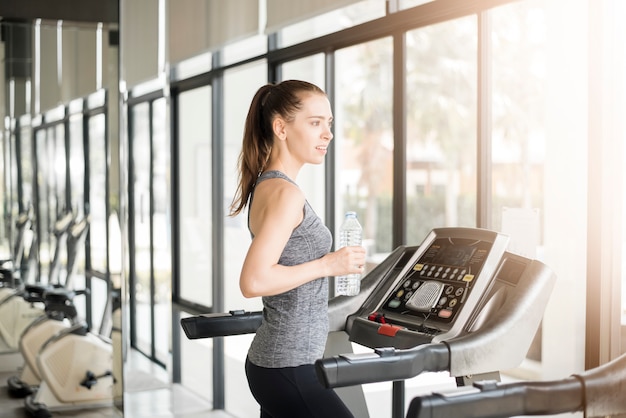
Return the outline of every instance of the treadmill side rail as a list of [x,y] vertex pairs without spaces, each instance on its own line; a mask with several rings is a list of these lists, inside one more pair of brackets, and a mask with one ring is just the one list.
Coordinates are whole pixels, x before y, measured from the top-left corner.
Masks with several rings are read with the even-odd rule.
[[239,311],[231,311],[228,313],[219,313],[199,315],[181,319],[181,325],[188,339],[193,339],[208,338],[255,333],[261,324],[262,318],[262,311],[248,312],[241,310]]

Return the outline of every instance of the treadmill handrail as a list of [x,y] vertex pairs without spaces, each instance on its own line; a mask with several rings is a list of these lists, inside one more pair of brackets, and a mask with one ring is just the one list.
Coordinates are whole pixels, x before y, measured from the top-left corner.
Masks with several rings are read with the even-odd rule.
[[543,415],[550,415],[583,410],[581,383],[573,377],[562,381],[550,383],[546,382],[537,382],[530,384],[520,382],[505,384],[496,383],[492,381],[474,383],[475,391],[467,393],[468,388],[462,388],[415,398],[410,403],[406,418],[506,418],[514,416]]
[[218,313],[206,314],[183,318],[179,321],[188,339],[212,338],[217,337],[255,333],[261,323],[263,315],[261,311],[248,312],[241,310],[235,310],[228,313]]
[[623,416],[626,412],[626,405],[623,394],[623,389],[626,385],[626,353],[603,365],[561,380],[506,383],[477,382],[473,385],[478,389],[474,393],[455,395],[453,391],[447,394],[437,393],[412,399],[406,418],[441,418],[453,416],[459,418],[505,418],[513,416],[554,415],[570,412],[584,411],[586,417]]
[[449,366],[450,355],[447,345],[443,343],[421,345],[410,349],[380,348],[371,353],[353,354],[346,354],[317,360],[315,364],[318,378],[325,387],[332,388],[386,381],[397,381],[411,378],[423,372],[448,370]]

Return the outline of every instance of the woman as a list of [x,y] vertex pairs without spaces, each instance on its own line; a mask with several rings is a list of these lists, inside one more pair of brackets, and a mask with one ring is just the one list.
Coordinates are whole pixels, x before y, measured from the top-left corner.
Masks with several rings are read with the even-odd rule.
[[328,98],[319,87],[305,81],[290,80],[261,87],[254,96],[246,119],[242,149],[239,161],[239,184],[230,215],[237,215],[249,206],[248,224],[252,240],[241,271],[240,288],[245,297],[263,297],[263,321],[252,342],[246,362],[246,373],[252,394],[260,405],[262,418],[353,417],[350,412],[333,390],[324,388],[316,377],[314,362],[323,356],[328,330],[328,277],[353,273],[362,273],[365,262],[365,248],[358,246],[346,247],[331,253],[332,235],[315,213],[294,181],[303,165],[322,163],[333,135],[331,129],[333,117]]

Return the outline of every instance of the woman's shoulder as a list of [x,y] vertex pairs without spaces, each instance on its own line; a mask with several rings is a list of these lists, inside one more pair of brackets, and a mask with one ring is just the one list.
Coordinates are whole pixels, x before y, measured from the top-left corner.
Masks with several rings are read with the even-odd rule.
[[294,228],[303,220],[305,199],[303,192],[294,184],[283,179],[277,178],[266,180],[258,184],[255,193],[255,197],[250,210],[250,225],[252,230],[258,232],[258,224],[267,222],[287,225],[290,229]]
[[285,201],[291,202],[293,201],[300,202],[300,206],[304,204],[305,198],[303,192],[297,185],[285,178],[277,177],[269,178],[257,184],[255,194],[255,198],[257,199],[262,196],[263,199],[268,201],[268,203],[285,203]]

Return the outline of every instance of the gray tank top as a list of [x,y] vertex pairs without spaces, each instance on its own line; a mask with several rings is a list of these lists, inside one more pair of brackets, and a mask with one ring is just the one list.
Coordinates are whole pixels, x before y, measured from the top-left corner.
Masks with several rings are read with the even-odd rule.
[[[294,289],[278,295],[263,297],[263,320],[256,333],[248,353],[249,360],[257,366],[270,368],[293,367],[305,364],[311,364],[323,356],[328,332],[328,277],[323,277],[304,284]],[[293,231],[279,259],[279,264],[289,266],[320,258],[330,251],[332,243],[331,233],[307,202],[305,201],[303,221]],[[258,179],[257,184],[269,178],[281,178],[296,184],[284,174],[278,171],[264,172]]]

